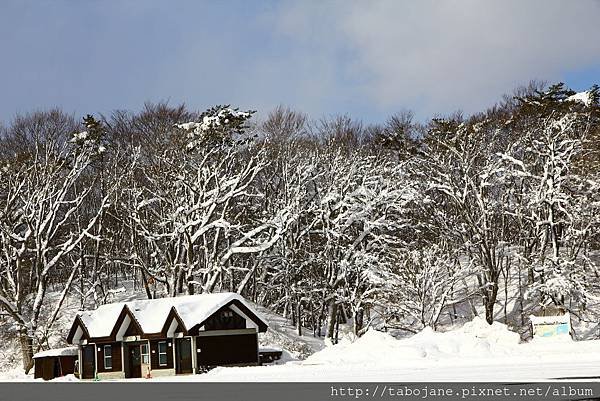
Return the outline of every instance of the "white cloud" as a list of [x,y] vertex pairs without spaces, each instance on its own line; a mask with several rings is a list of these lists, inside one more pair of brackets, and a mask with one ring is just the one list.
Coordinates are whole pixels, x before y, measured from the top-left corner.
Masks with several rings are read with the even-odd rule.
[[[362,82],[356,89],[384,111],[408,107],[418,108],[419,115],[461,109],[467,112],[477,111],[497,101],[502,94],[531,79],[558,80],[565,72],[600,64],[600,2],[593,0],[570,2],[555,0],[522,1],[518,0],[502,1],[467,0],[455,1],[390,1],[327,2],[313,3],[287,3],[280,9],[278,27],[280,33],[293,39],[305,52],[307,58],[315,57],[312,74],[317,78],[325,60],[335,66],[328,68],[353,77]],[[342,63],[332,55],[342,47],[349,56]]]

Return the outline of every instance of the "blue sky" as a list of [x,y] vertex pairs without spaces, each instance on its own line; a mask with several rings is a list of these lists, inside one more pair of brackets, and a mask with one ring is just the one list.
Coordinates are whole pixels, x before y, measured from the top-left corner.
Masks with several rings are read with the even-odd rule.
[[578,91],[600,82],[600,0],[568,2],[550,0],[482,2],[478,0],[418,1],[152,1],[19,1],[3,0],[0,4],[0,70],[1,76],[0,121],[7,122],[17,113],[57,106],[77,116],[120,109],[139,110],[145,102],[168,101],[172,104],[186,103],[192,109],[203,109],[215,104],[229,103],[242,108],[258,109],[262,116],[280,103],[308,113],[314,118],[345,113],[367,122],[379,122],[398,110],[411,109],[421,119],[459,109],[469,113],[491,105],[505,93],[532,79],[563,81]]

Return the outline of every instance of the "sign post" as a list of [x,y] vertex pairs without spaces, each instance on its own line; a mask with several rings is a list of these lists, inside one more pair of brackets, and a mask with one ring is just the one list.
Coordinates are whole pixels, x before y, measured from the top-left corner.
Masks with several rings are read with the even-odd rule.
[[571,335],[571,324],[570,315],[568,312],[561,315],[547,316],[529,316],[532,324],[534,338],[563,338]]

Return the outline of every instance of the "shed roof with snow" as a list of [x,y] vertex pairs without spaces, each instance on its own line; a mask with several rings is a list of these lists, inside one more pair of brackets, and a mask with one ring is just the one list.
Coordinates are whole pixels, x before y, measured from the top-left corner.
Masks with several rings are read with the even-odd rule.
[[79,312],[74,319],[71,329],[67,338],[67,343],[77,343],[82,339],[90,340],[99,339],[120,340],[127,331],[130,324],[134,325],[142,337],[150,338],[154,336],[172,336],[174,330],[186,333],[193,329],[197,331],[202,329],[203,324],[214,314],[222,308],[227,307],[232,309],[260,332],[266,331],[268,325],[265,319],[259,315],[243,297],[235,293],[227,292],[182,296],[178,297],[131,301],[102,305],[95,310]]
[[64,347],[66,348],[51,349],[43,351],[36,353],[33,357],[34,359],[50,357],[69,356],[78,356],[78,347]]

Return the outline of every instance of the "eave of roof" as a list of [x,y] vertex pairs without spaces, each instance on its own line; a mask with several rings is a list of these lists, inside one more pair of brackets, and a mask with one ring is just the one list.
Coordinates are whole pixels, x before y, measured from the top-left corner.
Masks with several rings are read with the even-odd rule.
[[[207,319],[224,306],[234,304],[242,309],[245,314],[257,324],[260,332],[267,331],[268,323],[238,294],[232,293],[214,293],[210,294],[191,295],[178,297],[131,301],[127,302],[104,305],[95,310],[82,312],[76,316],[67,340],[71,342],[78,324],[84,332],[84,336],[89,342],[114,341],[125,315],[129,316],[132,323],[136,325],[141,333],[141,338],[153,338],[164,337],[173,318],[177,319],[178,324],[185,333],[203,325]],[[113,317],[114,323],[102,326],[93,319],[98,310],[101,318]],[[160,317],[160,313],[166,313],[164,317]]]

